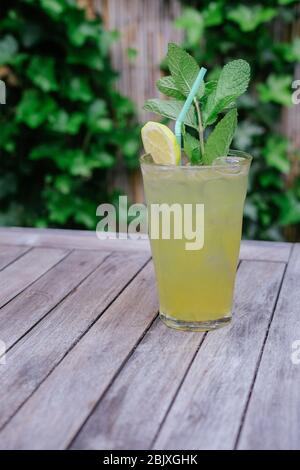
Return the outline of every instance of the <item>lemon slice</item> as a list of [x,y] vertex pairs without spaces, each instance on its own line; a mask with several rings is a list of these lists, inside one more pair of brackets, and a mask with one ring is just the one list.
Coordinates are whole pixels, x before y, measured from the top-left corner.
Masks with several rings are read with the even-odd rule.
[[148,121],[143,127],[141,131],[142,139],[146,153],[151,154],[154,162],[158,164],[173,165],[178,165],[180,162],[180,148],[173,132],[165,125],[156,122]]

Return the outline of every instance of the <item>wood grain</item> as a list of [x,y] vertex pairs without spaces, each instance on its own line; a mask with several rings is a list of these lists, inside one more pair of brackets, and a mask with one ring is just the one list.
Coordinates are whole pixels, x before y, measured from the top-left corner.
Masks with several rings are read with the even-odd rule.
[[9,264],[14,261],[28,251],[29,251],[29,247],[16,246],[4,245],[0,245],[0,271],[4,268]]
[[105,259],[110,254],[105,252],[83,251],[76,251],[71,253],[10,302],[0,309],[0,339],[5,342],[7,350],[22,336],[39,321],[65,297],[73,289]]
[[300,449],[300,431],[299,366],[291,361],[293,341],[300,340],[300,299],[299,294],[300,246],[282,243],[246,241],[241,246],[241,262],[237,277],[233,325],[207,335],[178,332],[168,329],[158,320],[153,321],[158,308],[153,275],[148,241],[118,239],[99,241],[93,232],[2,228],[0,232],[0,326],[0,338],[10,349],[6,355],[6,364],[0,359],[1,400],[0,405],[0,447],[4,449],[48,449],[52,448],[97,449],[138,449],[142,448],[183,449],[286,449]]
[[[52,247],[68,249],[98,250],[113,251],[119,251],[150,252],[150,244],[147,238],[141,240],[126,239],[126,234],[121,234],[120,238],[116,238],[114,233],[109,234],[110,238],[103,240],[99,240],[94,231],[51,229],[11,228],[0,228],[0,236],[2,241],[11,245],[20,245],[44,247]],[[240,259],[251,260],[258,260],[288,262],[292,244],[288,243],[271,242],[251,241],[245,240],[241,242]]]
[[247,260],[274,261],[284,262],[288,262],[292,247],[292,243],[279,242],[257,241],[252,241],[246,240],[241,242],[240,259]]
[[[97,401],[121,366],[130,352],[151,322],[157,313],[158,306],[156,298],[155,285],[152,264],[149,263],[135,278],[81,340],[19,411],[0,434],[0,447],[7,449],[61,449],[66,447],[89,414]],[[125,395],[120,400],[127,399]]]
[[250,261],[243,261],[238,271],[235,295],[234,314],[232,326],[208,334],[193,363],[170,411],[155,444],[155,449],[232,449],[234,445],[252,381],[255,373],[260,353],[271,317],[284,270],[284,264],[267,262]]
[[[300,362],[300,351],[298,342],[298,351],[292,347],[294,341],[300,341],[300,244],[296,244],[293,250],[291,259],[288,266],[264,351],[248,409],[238,448],[243,449],[267,449],[282,450],[287,449],[300,450]],[[293,364],[292,359],[293,351],[298,362]]]
[[0,307],[4,305],[42,275],[65,257],[68,253],[68,251],[64,249],[42,248],[34,248],[11,264],[6,268],[0,272]]
[[80,449],[149,449],[163,419],[203,338],[203,334],[178,331],[167,328],[158,318],[155,323],[147,333],[132,355],[127,363],[74,442],[71,448]]
[[[146,99],[158,96],[158,92],[155,86],[156,80],[161,77],[160,64],[166,54],[168,42],[182,43],[183,37],[183,31],[173,26],[174,20],[181,14],[181,3],[177,0],[167,1],[159,0],[111,0],[94,0],[95,9],[102,14],[107,30],[119,30],[123,41],[117,41],[112,45],[111,54],[114,68],[121,72],[117,84],[118,88],[124,95],[133,98],[141,122],[149,119],[149,114],[142,110]],[[134,60],[128,58],[128,48],[137,49],[137,54]]]
[[98,239],[95,231],[70,230],[58,229],[42,229],[20,228],[0,228],[0,235],[2,242],[11,245],[22,245],[40,247],[51,247],[69,249],[94,250],[117,251],[123,251],[127,252],[132,251],[145,251],[150,252],[150,247],[148,239],[140,240],[126,239],[124,234],[117,238],[115,233],[107,234],[112,238],[107,238],[103,240]]
[[0,405],[0,426],[3,426],[22,404],[27,399],[87,330],[100,316],[147,260],[148,256],[135,254],[125,255],[116,253],[110,256],[76,289],[35,327],[8,352],[6,359],[6,364],[0,367],[1,398]]

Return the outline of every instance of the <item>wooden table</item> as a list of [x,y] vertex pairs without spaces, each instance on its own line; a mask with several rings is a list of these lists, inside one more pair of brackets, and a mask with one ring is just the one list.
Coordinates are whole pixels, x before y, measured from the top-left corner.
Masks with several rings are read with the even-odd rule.
[[286,449],[300,448],[300,363],[300,291],[300,246],[286,243],[243,242],[237,276],[234,307],[234,320],[230,326],[208,334],[180,332],[169,329],[157,318],[158,307],[148,241],[116,240],[99,241],[93,233],[52,230],[14,229],[0,229],[0,335],[2,351],[5,345],[6,355],[1,357],[0,372],[1,395],[0,406],[0,447],[6,449],[230,449]]

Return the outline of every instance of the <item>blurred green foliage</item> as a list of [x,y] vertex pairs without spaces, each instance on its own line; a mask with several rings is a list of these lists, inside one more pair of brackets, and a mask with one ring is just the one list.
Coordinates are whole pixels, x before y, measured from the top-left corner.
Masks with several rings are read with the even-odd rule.
[[139,129],[135,121],[133,103],[116,91],[113,84],[117,74],[110,68],[109,49],[112,42],[117,39],[116,33],[105,31],[100,19],[87,19],[84,11],[78,7],[76,0],[1,0],[0,13],[0,76],[7,85],[7,104],[0,107],[0,225],[57,226],[80,227],[92,229],[96,223],[96,205],[115,198],[109,186],[110,170],[122,159],[126,168],[136,168],[139,143]]
[[[248,93],[238,100],[239,124],[234,143],[234,148],[247,151],[254,156],[251,172],[250,186],[245,208],[244,236],[249,238],[273,240],[290,239],[300,239],[300,197],[299,150],[293,149],[292,144],[279,132],[283,106],[291,106],[292,85],[295,63],[300,61],[300,37],[291,41],[274,39],[275,23],[280,21],[282,27],[288,34],[292,24],[299,20],[299,9],[295,9],[295,0],[266,0],[259,2],[243,2],[231,0],[219,0],[209,1],[196,0],[182,2],[187,5],[179,19],[174,24],[185,31],[185,41],[183,45],[196,59],[200,65],[204,65],[210,70],[218,70],[229,60],[243,58],[250,63],[252,71],[251,87]],[[208,74],[208,80],[216,78]]]

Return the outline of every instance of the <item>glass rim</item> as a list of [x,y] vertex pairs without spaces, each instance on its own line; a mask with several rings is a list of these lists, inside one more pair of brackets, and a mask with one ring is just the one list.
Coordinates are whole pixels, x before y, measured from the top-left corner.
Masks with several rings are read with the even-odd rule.
[[181,169],[185,171],[192,171],[208,169],[224,169],[237,164],[242,166],[246,165],[250,165],[253,158],[249,153],[240,150],[230,149],[227,155],[223,157],[217,157],[220,158],[235,157],[239,157],[244,160],[242,160],[235,162],[217,163],[209,165],[183,165],[185,164],[176,165],[158,164],[153,161],[154,160],[148,161],[149,156],[152,160],[152,157],[150,153],[146,153],[140,156],[139,159],[141,165],[145,165],[150,167],[154,167],[158,169],[172,170]]

